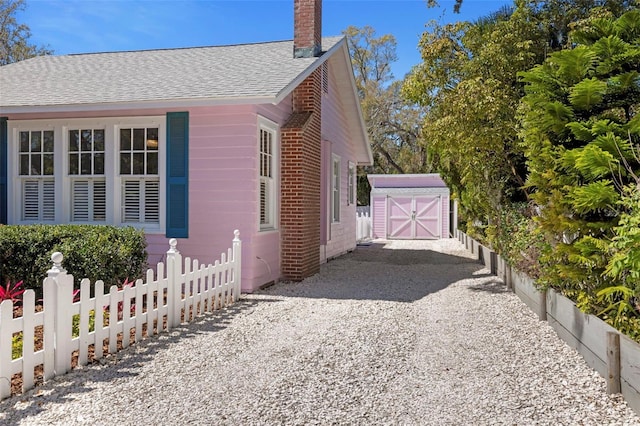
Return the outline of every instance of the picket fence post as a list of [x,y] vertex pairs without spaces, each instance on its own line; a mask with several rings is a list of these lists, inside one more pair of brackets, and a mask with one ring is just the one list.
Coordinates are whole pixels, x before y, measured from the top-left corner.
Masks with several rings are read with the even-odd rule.
[[44,282],[44,305],[45,312],[49,311],[53,318],[49,317],[50,325],[45,320],[45,327],[51,326],[49,333],[45,341],[45,347],[48,339],[53,348],[53,375],[65,374],[71,366],[72,315],[70,314],[73,302],[73,275],[67,275],[67,271],[62,267],[63,255],[59,252],[54,252],[51,256],[52,268],[47,271],[48,278]]
[[170,248],[167,252],[167,294],[168,312],[167,317],[168,328],[176,327],[180,324],[182,292],[182,257],[180,253],[177,249],[177,240],[173,238],[169,240]]
[[239,300],[241,292],[241,241],[239,237],[239,230],[234,230],[233,249],[233,262],[235,270],[233,274],[234,279],[233,300],[234,302]]

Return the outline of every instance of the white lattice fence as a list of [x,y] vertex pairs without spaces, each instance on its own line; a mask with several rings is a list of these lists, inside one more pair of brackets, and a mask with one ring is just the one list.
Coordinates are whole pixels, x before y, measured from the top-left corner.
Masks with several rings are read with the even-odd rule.
[[[149,268],[144,279],[120,288],[113,286],[105,294],[103,281],[96,281],[93,285],[86,279],[82,279],[79,294],[73,290],[74,277],[66,273],[62,266],[63,255],[59,253],[52,254],[53,266],[43,284],[43,310],[36,312],[34,290],[24,292],[22,317],[13,318],[13,303],[8,300],[0,303],[0,399],[10,396],[12,375],[22,373],[23,392],[33,387],[35,380],[34,368],[41,365],[43,380],[68,372],[71,367],[73,354],[77,352],[78,364],[87,365],[91,347],[95,359],[105,356],[106,340],[108,353],[117,353],[119,340],[123,348],[142,339],[193,320],[198,316],[226,306],[239,299],[241,288],[241,242],[237,230],[232,247],[212,264],[200,265],[198,260],[183,259],[176,246],[176,239],[171,239],[166,264],[158,263],[155,272]],[[19,357],[12,356],[12,343],[14,336],[22,338],[22,349]],[[42,333],[42,347],[35,349],[34,344],[36,329]]]

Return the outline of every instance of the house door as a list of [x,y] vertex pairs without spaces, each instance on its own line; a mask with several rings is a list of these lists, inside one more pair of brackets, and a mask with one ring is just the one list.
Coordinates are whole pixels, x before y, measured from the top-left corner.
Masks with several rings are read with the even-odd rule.
[[441,238],[441,196],[390,196],[388,199],[388,211],[387,238],[392,239],[437,239]]

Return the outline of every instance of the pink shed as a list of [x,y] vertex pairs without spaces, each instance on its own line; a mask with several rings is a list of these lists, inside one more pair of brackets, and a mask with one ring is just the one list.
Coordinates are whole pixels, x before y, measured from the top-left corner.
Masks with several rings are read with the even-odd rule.
[[450,190],[438,174],[420,174],[386,175],[369,174],[368,179],[371,186],[371,201],[372,233],[374,238],[391,239],[431,239],[450,238]]

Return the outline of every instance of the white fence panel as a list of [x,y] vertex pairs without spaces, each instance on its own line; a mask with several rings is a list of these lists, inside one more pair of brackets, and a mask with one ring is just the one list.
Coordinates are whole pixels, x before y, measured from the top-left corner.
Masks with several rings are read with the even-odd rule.
[[[79,292],[73,291],[73,277],[62,268],[62,253],[52,254],[53,266],[43,284],[43,310],[35,312],[35,292],[27,289],[23,298],[23,316],[13,319],[13,303],[8,300],[0,303],[0,399],[10,396],[12,376],[21,372],[23,380],[23,392],[34,386],[34,367],[42,365],[44,381],[66,372],[72,367],[72,358],[76,351],[79,365],[87,365],[91,346],[93,346],[95,359],[103,358],[105,340],[108,339],[108,353],[117,353],[119,340],[123,348],[144,338],[168,330],[183,321],[188,322],[205,313],[219,309],[239,300],[241,289],[241,244],[239,232],[235,231],[232,247],[211,265],[200,265],[198,260],[185,259],[184,264],[175,239],[171,239],[166,264],[158,263],[155,273],[150,268],[146,273],[146,280],[139,279],[121,289],[114,285],[105,295],[103,280],[94,282],[92,298],[89,279],[82,279]],[[22,355],[13,360],[12,346],[14,335],[22,334]],[[35,331],[42,326],[43,347],[36,351],[34,347]]]
[[356,222],[356,239],[358,242],[371,239],[372,237],[372,225],[370,216],[366,211],[361,213],[357,213]]

